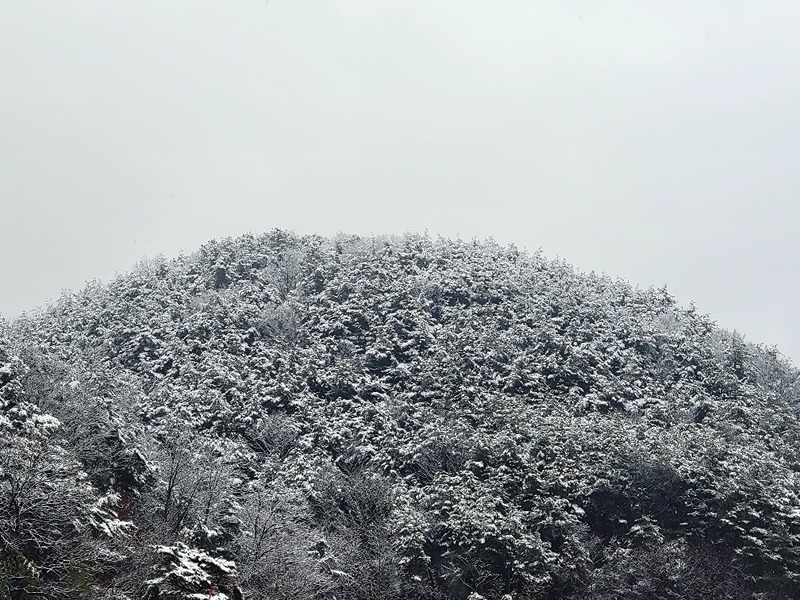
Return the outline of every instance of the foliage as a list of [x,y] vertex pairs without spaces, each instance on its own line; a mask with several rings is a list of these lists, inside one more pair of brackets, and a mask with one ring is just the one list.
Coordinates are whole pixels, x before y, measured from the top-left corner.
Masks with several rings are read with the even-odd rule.
[[44,312],[0,327],[0,593],[17,597],[173,598],[342,599],[702,598],[800,598],[800,423],[800,374],[776,350],[751,344],[691,308],[683,308],[663,289],[643,289],[511,247],[422,236],[324,239],[277,231],[208,243],[192,256],[147,261],[110,283],[67,294]]

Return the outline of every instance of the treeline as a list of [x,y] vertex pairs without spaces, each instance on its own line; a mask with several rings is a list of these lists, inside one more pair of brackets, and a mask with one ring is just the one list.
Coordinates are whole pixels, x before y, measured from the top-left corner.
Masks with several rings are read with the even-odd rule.
[[664,289],[642,289],[510,247],[419,236],[327,239],[276,231],[208,244],[189,257],[147,261],[113,282],[65,295],[48,309],[0,326],[0,598],[347,600],[761,598],[800,598],[800,374],[775,350],[750,344],[690,308],[681,308]]

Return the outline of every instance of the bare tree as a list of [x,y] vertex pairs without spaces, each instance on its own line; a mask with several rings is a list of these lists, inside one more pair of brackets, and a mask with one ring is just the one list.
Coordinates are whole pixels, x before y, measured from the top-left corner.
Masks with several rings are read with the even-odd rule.
[[237,515],[241,524],[241,532],[236,542],[236,557],[242,586],[248,598],[256,600],[309,600],[321,597],[334,587],[335,576],[324,552],[320,553],[320,548],[326,545],[320,534],[309,527],[310,515],[305,507],[302,498],[279,486],[256,481],[250,487],[244,497]]

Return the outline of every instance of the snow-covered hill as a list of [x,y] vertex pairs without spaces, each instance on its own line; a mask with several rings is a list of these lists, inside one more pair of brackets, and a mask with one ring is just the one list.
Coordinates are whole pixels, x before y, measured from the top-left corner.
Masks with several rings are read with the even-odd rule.
[[774,350],[747,344],[737,334],[719,330],[708,317],[677,305],[665,290],[637,289],[622,281],[574,271],[569,265],[488,242],[437,240],[422,236],[323,239],[278,232],[209,243],[189,258],[148,261],[108,285],[95,284],[1,330],[0,351],[0,594],[15,598],[239,598],[268,599],[787,598],[800,597],[800,374]]

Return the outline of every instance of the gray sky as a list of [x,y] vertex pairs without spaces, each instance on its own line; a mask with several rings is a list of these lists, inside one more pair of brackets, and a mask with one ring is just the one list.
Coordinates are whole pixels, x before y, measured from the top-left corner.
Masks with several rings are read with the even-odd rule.
[[140,0],[136,2],[5,0],[0,5],[0,255],[3,259],[0,313],[10,318],[90,279],[108,280],[146,255],[189,253],[210,238],[282,228],[317,234],[422,231],[449,236],[488,237],[563,257],[582,269],[603,271],[645,285],[666,285],[683,305],[694,301],[699,310],[754,341],[776,346],[800,363],[800,320],[797,315],[800,200],[800,3],[793,1],[566,1],[372,0],[350,1]]

